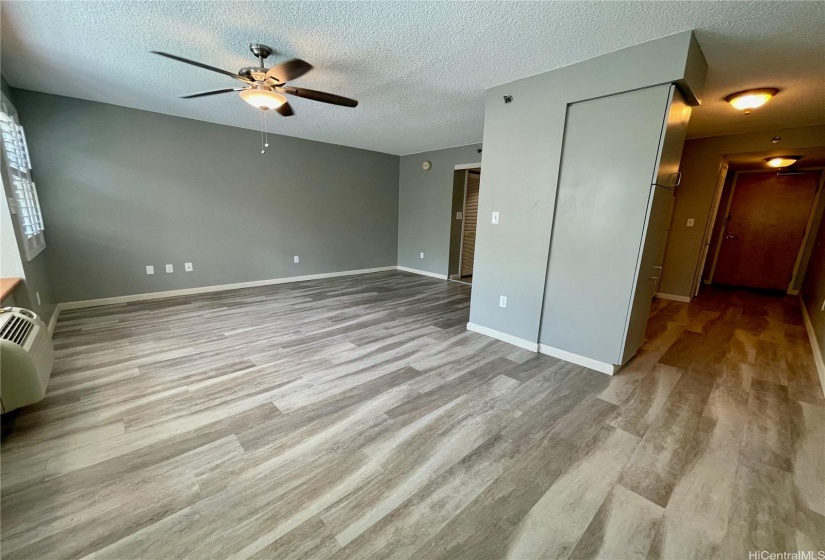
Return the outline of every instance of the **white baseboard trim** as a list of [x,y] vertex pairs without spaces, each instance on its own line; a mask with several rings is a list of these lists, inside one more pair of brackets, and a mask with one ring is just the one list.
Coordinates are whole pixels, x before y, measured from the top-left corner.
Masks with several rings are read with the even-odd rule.
[[466,329],[474,332],[500,340],[521,348],[534,352],[538,352],[538,344],[524,339],[472,323],[468,323]]
[[809,315],[803,298],[799,295],[799,299],[802,311],[803,319],[812,349],[817,370],[823,391],[825,391],[825,360],[823,360],[823,354],[818,342],[814,328]]
[[48,329],[50,334],[53,334],[54,330],[62,308],[62,304],[58,303],[53,311],[50,319],[48,323]]
[[67,310],[140,301],[151,300],[240,289],[329,278],[373,273],[396,270],[396,265],[376,268],[345,271],[271,279],[200,287],[159,292],[154,292],[63,303],[59,304],[60,311]]
[[448,280],[447,275],[435,273],[427,271],[412,268],[401,266],[396,266],[397,270],[427,276],[444,280]]
[[656,298],[661,299],[681,302],[690,303],[692,299],[688,296],[684,296],[664,293],[656,293],[655,296]]
[[563,350],[543,344],[539,344],[539,352],[548,355],[610,375],[613,375],[621,366],[602,362]]

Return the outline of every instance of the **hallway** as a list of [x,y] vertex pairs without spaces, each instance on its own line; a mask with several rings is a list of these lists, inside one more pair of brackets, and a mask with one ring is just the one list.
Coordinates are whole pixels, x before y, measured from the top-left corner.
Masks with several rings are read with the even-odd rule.
[[822,550],[825,544],[825,404],[797,298],[721,288],[706,288],[692,304],[656,300],[648,328],[648,340],[642,352],[615,377],[600,397],[622,407],[608,423],[644,438],[618,483],[666,509],[649,556],[669,558],[707,557],[746,558],[748,550]]

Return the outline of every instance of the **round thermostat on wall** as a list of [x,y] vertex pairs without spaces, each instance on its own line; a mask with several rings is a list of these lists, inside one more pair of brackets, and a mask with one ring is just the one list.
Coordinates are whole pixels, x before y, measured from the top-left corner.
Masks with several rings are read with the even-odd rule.
[[430,170],[432,166],[431,162],[429,161],[424,161],[422,164],[422,169],[426,171]]

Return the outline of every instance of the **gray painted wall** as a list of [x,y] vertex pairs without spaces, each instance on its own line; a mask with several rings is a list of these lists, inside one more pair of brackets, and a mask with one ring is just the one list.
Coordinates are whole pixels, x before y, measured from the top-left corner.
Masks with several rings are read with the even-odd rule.
[[[480,144],[465,146],[404,156],[401,156],[399,178],[398,265],[406,267],[444,275],[448,275],[451,229],[455,216],[452,212],[453,183],[455,166],[481,162]],[[428,171],[424,171],[421,166],[424,161],[430,161],[433,167]],[[419,256],[421,252],[425,253],[423,260]]]
[[[701,251],[714,193],[724,155],[774,150],[778,147],[770,141],[773,136],[781,136],[782,140],[780,146],[791,154],[795,148],[805,148],[825,145],[825,125],[814,126],[689,140],[685,145],[681,162],[682,182],[676,190],[676,205],[663,268],[663,274],[659,292],[673,295],[690,296],[699,263]],[[685,225],[690,217],[695,219],[694,227],[689,228]]]
[[[602,56],[567,67],[493,88],[487,92],[484,135],[484,163],[480,193],[479,219],[470,321],[475,324],[532,342],[537,341],[544,289],[567,105],[574,102],[655,85],[678,82],[701,98],[704,60],[692,60],[690,56],[702,55],[689,31]],[[492,211],[500,211],[500,225],[492,225],[488,218]],[[508,308],[499,308],[499,295],[508,296]],[[513,95],[513,103],[504,104],[503,95]]]
[[[23,246],[23,233],[16,219],[4,220],[4,226],[0,234],[4,237],[2,245],[5,256],[8,251],[16,249],[17,255],[10,258],[4,256],[3,261],[5,265],[10,261],[17,264],[9,271],[0,271],[3,276],[23,276],[24,282],[14,293],[15,305],[31,309],[47,322],[55,309],[56,303],[49,274],[47,257],[50,249],[48,231],[46,235],[46,248],[30,261],[26,260]],[[3,211],[9,219],[8,199],[13,196],[12,186],[5,165],[2,165],[2,179],[4,191]],[[15,93],[4,78],[0,77],[0,86],[3,94],[17,108]],[[32,171],[32,177],[39,189],[39,181],[42,176],[35,167]],[[37,298],[38,293],[41,299],[39,305]],[[13,236],[13,240],[8,239],[9,235]]]
[[[825,303],[825,225],[820,225],[808,266],[801,293],[805,305],[816,335],[823,362],[825,362],[825,311],[823,307]],[[825,378],[821,378],[822,384],[825,388]]]
[[4,77],[0,74],[0,91],[14,104],[14,95],[13,90],[10,85]]
[[[44,214],[49,265],[57,299],[62,302],[258,280],[396,265],[397,255],[399,157],[390,155],[270,134],[268,153],[260,154],[260,135],[253,131],[86,101],[20,90],[13,91],[27,136]],[[194,272],[183,272],[183,262],[194,262]],[[145,265],[155,265],[155,275],[145,275]],[[175,266],[174,274],[163,273],[167,262]],[[293,255],[300,255],[301,264],[293,264]]]

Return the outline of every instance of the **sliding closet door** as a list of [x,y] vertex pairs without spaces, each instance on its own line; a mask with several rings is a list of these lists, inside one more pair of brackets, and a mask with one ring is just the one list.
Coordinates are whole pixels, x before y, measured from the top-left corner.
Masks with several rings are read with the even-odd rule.
[[542,344],[608,364],[620,363],[629,305],[634,288],[640,250],[663,126],[669,102],[671,86],[666,85],[574,104],[568,108],[556,207],[551,242],[540,338]]

